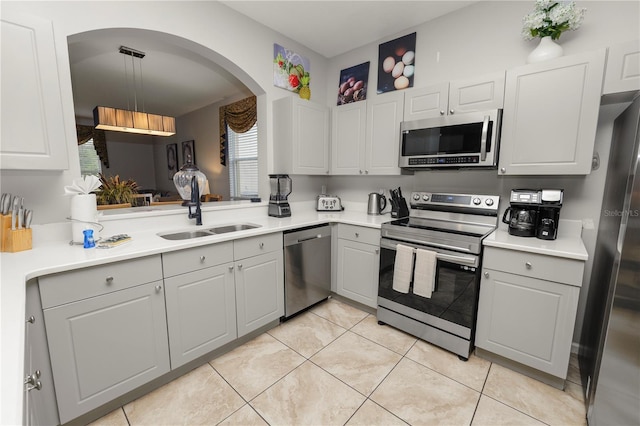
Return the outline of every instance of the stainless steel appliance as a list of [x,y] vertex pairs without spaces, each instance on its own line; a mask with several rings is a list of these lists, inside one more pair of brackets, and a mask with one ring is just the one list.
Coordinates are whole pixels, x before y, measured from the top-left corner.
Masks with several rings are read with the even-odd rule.
[[549,240],[554,240],[557,238],[558,226],[560,214],[560,210],[562,206],[563,196],[563,190],[548,190],[546,189],[541,191],[540,203],[538,215],[538,222],[536,232],[536,236],[538,239]]
[[405,122],[401,123],[401,143],[399,167],[414,170],[434,168],[465,168],[474,167],[497,168],[502,114],[502,109],[479,112],[445,115],[435,118]]
[[640,399],[640,185],[640,98],[636,97],[635,101],[615,120],[601,214],[598,230],[592,270],[581,337],[579,359],[587,406],[587,417],[589,425],[640,425],[640,411],[637,404]]
[[270,182],[270,196],[268,208],[268,215],[275,217],[287,217],[291,216],[290,206],[288,201],[288,197],[291,193],[292,189],[292,179],[286,174],[269,174]]
[[509,225],[508,230],[509,234],[524,237],[535,237],[546,240],[553,240],[557,238],[559,216],[563,200],[563,189],[513,189],[510,195],[510,205],[505,211],[502,218],[503,222]]
[[284,318],[287,319],[306,308],[326,299],[330,295],[331,289],[331,229],[329,224],[307,227],[284,232],[284,269],[285,291],[285,311]]
[[[381,226],[381,243],[377,317],[379,322],[386,323],[457,354],[467,360],[473,348],[482,256],[482,240],[497,227],[498,196],[413,192],[410,199],[410,213],[408,217],[385,223]],[[422,250],[435,253],[436,259],[432,294],[429,298],[415,294],[415,269],[407,292],[397,291],[394,287],[394,274],[398,244],[413,251]]]
[[387,204],[387,200],[385,196],[379,193],[370,193],[368,197],[368,205],[367,214],[372,215],[380,215],[386,206]]
[[538,210],[541,195],[540,190],[524,189],[513,189],[510,195],[510,205],[503,214],[502,221],[508,225],[508,233],[512,235],[524,237],[534,237],[537,231],[538,217]]
[[338,196],[322,194],[317,196],[316,205],[316,211],[340,211],[344,210],[344,209],[341,203],[341,199]]

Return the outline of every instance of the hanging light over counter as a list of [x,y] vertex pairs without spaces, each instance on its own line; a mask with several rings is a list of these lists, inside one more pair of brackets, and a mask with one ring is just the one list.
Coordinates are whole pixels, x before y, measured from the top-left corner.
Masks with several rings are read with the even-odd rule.
[[[113,108],[112,107],[96,106],[93,111],[95,128],[98,129],[159,136],[171,136],[175,134],[175,118],[173,117],[147,113],[138,111],[137,104],[137,96],[136,81],[134,57],[140,59],[140,68],[141,70],[141,59],[145,57],[145,53],[125,46],[120,46],[119,53],[130,56],[133,66],[134,106],[134,110]],[[142,74],[140,70],[140,85],[142,86]],[[127,78],[126,73],[126,58],[125,61],[125,79]]]
[[108,107],[96,106],[93,111],[94,119],[94,124],[97,129],[161,136],[171,136],[175,134],[175,118],[173,117]]

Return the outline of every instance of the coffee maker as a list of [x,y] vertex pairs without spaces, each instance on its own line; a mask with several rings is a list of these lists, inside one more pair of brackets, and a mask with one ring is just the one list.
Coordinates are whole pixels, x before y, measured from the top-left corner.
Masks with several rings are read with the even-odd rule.
[[290,206],[287,198],[290,194],[292,190],[292,179],[286,174],[269,174],[270,182],[270,195],[268,209],[268,215],[275,217],[287,217],[291,216]]
[[538,217],[538,224],[536,234],[537,238],[545,240],[555,240],[557,236],[560,210],[562,206],[563,196],[563,190],[553,189],[541,189],[540,203]]
[[537,231],[539,208],[541,194],[540,190],[524,189],[512,189],[510,197],[510,206],[505,210],[502,221],[508,224],[508,233],[512,235],[524,237],[532,237],[536,236]]

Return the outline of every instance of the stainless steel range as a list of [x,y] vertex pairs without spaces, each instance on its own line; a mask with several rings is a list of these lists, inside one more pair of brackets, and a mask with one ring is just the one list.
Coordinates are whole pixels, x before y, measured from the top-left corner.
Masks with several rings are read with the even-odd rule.
[[499,197],[489,195],[412,192],[410,199],[410,212],[409,217],[384,223],[381,228],[381,245],[377,318],[379,322],[388,324],[459,355],[463,359],[467,360],[473,348],[482,256],[482,240],[496,228]]

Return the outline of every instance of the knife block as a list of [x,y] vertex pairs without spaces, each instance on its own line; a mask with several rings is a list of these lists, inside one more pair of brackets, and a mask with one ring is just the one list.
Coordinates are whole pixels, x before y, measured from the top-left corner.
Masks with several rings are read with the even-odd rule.
[[3,237],[4,246],[3,251],[10,252],[16,252],[28,250],[32,248],[32,228],[21,228],[23,229],[11,230],[12,229],[5,230]]
[[11,215],[0,215],[0,251],[2,252],[6,251],[5,249],[6,245],[6,241],[8,234],[11,230]]

